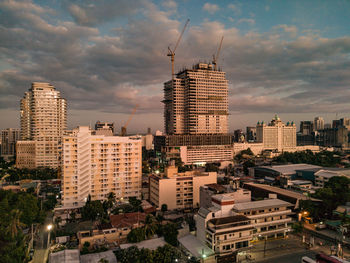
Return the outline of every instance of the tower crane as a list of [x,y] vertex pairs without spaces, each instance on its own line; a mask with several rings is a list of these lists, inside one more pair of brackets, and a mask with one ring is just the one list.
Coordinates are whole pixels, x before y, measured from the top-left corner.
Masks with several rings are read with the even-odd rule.
[[133,116],[136,112],[138,107],[139,107],[138,103],[133,109],[133,110],[125,124],[121,127],[121,131],[120,136],[124,136],[126,135],[126,131],[127,127],[131,120]]
[[214,70],[217,70],[217,63],[221,49],[223,40],[224,38],[224,36],[222,36],[218,49],[216,55],[214,53],[213,58],[212,64],[214,65]]
[[172,80],[173,80],[175,76],[174,69],[174,64],[175,52],[178,46],[184,32],[190,20],[188,18],[179,37],[173,50],[170,49],[170,46],[168,46],[168,52],[167,56],[170,56],[171,58],[172,74]]

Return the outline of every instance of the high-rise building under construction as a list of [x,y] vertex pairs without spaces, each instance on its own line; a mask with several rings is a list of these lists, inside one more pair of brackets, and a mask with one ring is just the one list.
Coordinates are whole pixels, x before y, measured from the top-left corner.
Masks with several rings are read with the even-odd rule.
[[200,63],[189,69],[185,69],[176,74],[175,78],[169,81],[164,84],[164,106],[165,130],[168,135],[216,135],[228,133],[228,81],[223,71],[214,69],[213,64]]

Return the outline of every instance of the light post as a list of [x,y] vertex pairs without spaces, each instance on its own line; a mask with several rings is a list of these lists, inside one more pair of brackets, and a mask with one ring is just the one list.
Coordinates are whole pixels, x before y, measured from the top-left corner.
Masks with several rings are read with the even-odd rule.
[[51,225],[50,223],[47,227],[48,233],[47,248],[49,248],[50,240],[50,234],[53,227],[52,223]]

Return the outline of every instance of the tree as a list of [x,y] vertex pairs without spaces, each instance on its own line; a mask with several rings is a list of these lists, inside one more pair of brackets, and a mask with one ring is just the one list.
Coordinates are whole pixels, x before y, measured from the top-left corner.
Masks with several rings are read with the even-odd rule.
[[8,226],[7,232],[11,235],[12,238],[15,238],[18,234],[20,230],[21,227],[25,225],[26,224],[21,223],[20,218],[22,213],[19,209],[15,209],[10,212],[10,223]]
[[127,238],[128,242],[133,243],[137,243],[142,241],[145,240],[145,233],[144,228],[134,228],[128,233]]
[[178,232],[178,231],[175,224],[171,223],[167,224],[162,227],[162,230],[164,238],[165,241],[174,246],[177,246],[178,242],[177,238]]
[[93,221],[99,218],[103,217],[103,216],[105,212],[102,205],[101,201],[97,200],[93,200],[95,201],[87,201],[85,205],[82,209],[82,218],[85,220],[89,220]]
[[137,211],[142,211],[142,206],[141,208],[142,201],[138,199],[135,197],[130,197],[129,200],[129,204],[134,208],[132,209],[136,212]]
[[154,219],[153,215],[150,214],[146,216],[144,228],[145,239],[151,238],[155,234],[157,227],[155,217]]
[[84,241],[83,247],[81,251],[81,254],[88,254],[89,253],[90,243],[86,241],[85,243]]
[[161,206],[161,210],[162,212],[166,212],[168,210],[167,205],[168,204],[162,204]]

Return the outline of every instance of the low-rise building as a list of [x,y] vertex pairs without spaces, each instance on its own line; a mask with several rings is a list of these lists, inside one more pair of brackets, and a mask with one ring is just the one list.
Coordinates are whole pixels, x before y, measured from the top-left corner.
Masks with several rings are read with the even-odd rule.
[[348,169],[338,169],[330,170],[326,169],[322,169],[314,173],[315,179],[315,186],[323,188],[328,181],[333,177],[340,176],[344,176],[348,178],[350,178],[350,173],[349,175],[350,170]]
[[283,237],[287,236],[290,229],[289,225],[292,221],[292,218],[288,216],[293,213],[289,208],[293,206],[293,204],[275,198],[273,199],[269,199],[242,203],[238,203],[233,205],[233,212],[238,214],[243,215],[250,219],[252,224],[254,227],[254,231],[253,240],[265,238],[272,238]]
[[111,215],[110,218],[111,225],[116,231],[118,236],[116,241],[119,243],[123,243],[127,240],[127,236],[132,229],[144,226],[145,221],[146,217],[146,213],[136,212],[132,212],[134,213],[128,213],[115,215]]
[[292,204],[295,210],[299,208],[299,201],[302,200],[310,200],[316,203],[318,203],[322,201],[314,198],[311,198],[301,193],[285,189],[264,184],[250,183],[244,183],[243,188],[250,190],[252,193],[252,198],[257,199],[263,198],[267,198],[271,195],[269,194],[273,194],[277,195],[277,198]]
[[37,168],[36,155],[36,141],[17,141],[16,146],[16,167],[20,169],[24,168],[33,169]]
[[200,187],[207,184],[212,184],[217,182],[217,172],[202,172],[198,170],[188,171],[181,173],[178,172],[178,168],[174,166],[168,166],[164,174],[152,174],[149,179],[150,193],[150,202],[159,208],[164,204],[167,205],[168,210],[191,208],[199,206],[199,195]]
[[101,225],[99,225],[97,229],[78,232],[79,246],[80,250],[82,248],[85,242],[89,242],[91,248],[95,245],[99,246],[104,245],[118,245],[127,241],[127,236],[132,229],[144,226],[146,215],[145,213],[137,212],[129,213],[114,215],[110,215],[110,223]]

